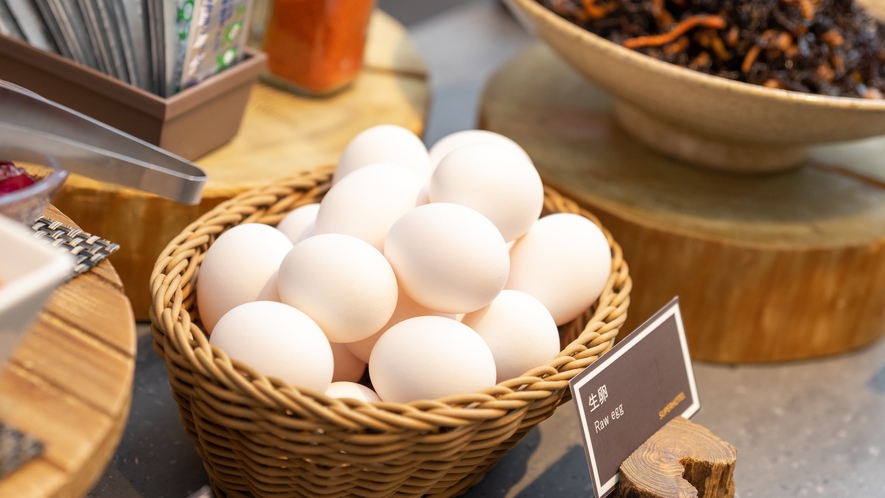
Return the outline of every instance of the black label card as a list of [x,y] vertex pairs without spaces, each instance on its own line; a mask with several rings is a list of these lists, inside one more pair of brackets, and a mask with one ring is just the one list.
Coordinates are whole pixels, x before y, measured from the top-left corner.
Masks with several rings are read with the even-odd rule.
[[616,488],[620,464],[672,418],[679,416],[690,418],[699,410],[700,404],[678,304],[678,297],[672,301],[581,373],[570,381],[570,387],[584,435],[584,441],[595,497],[603,498]]

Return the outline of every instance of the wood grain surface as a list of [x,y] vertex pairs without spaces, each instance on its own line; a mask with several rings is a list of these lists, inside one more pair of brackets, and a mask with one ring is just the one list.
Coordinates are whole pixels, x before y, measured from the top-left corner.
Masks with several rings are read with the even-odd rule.
[[680,417],[673,419],[644,443],[621,464],[620,469],[619,485],[612,498],[731,498],[735,496],[734,472],[738,454],[734,447],[721,439],[705,428]]
[[580,76],[546,48],[537,44],[514,58],[489,79],[480,109],[481,126],[516,140],[529,152],[545,181],[597,214],[622,246],[635,284],[628,321],[621,333],[628,333],[676,295],[680,297],[689,345],[693,358],[721,362],[767,362],[831,355],[866,345],[885,333],[885,164],[885,138],[813,149],[813,160],[804,167],[778,174],[756,175],[727,174],[684,165],[652,152],[622,131],[611,116],[611,99]]
[[[0,420],[34,436],[46,445],[43,454],[0,481],[0,496],[21,498],[40,497],[78,497],[87,493],[103,471],[120,440],[130,407],[136,348],[135,322],[129,302],[122,291],[122,283],[108,261],[103,261],[94,270],[75,278],[57,289],[31,329],[27,332],[11,360],[0,373]],[[71,220],[50,206],[46,216],[72,226]]]
[[196,161],[209,175],[200,206],[183,206],[154,196],[72,175],[54,202],[63,211],[79,222],[83,229],[118,243],[122,248],[111,259],[123,282],[137,319],[146,320],[151,299],[148,288],[150,272],[160,252],[186,225],[221,202],[239,193],[300,171],[336,163],[347,142],[364,129],[380,124],[398,124],[421,135],[430,98],[425,65],[403,27],[384,13],[376,11],[371,20],[364,60],[364,70],[351,87],[328,98],[318,99],[301,97],[261,84],[254,86],[239,133],[231,142]]

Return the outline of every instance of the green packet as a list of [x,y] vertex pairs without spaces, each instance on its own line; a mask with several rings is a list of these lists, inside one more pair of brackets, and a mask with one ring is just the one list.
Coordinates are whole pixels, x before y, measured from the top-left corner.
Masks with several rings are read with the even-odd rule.
[[251,11],[251,0],[187,0],[180,12],[183,21],[191,23],[187,37],[186,52],[180,80],[182,89],[192,86],[209,77],[220,72],[242,60],[246,39],[246,28]]

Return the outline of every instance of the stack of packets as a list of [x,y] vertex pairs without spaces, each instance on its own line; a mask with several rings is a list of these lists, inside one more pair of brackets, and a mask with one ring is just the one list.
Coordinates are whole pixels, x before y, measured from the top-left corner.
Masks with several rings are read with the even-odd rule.
[[0,34],[22,40],[37,48],[58,54],[110,76],[162,97],[168,97],[233,65],[243,57],[251,0],[0,0]]

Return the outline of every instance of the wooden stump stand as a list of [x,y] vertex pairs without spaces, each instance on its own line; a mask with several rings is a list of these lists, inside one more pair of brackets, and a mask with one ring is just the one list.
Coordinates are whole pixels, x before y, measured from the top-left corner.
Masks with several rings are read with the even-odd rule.
[[621,465],[619,485],[613,496],[619,498],[730,498],[734,496],[734,482],[733,477],[736,461],[736,450],[732,445],[720,439],[708,430],[681,417],[676,417],[650,438]]
[[885,334],[885,150],[885,137],[811,149],[812,161],[797,169],[775,174],[746,175],[725,173],[686,165],[653,152],[622,130],[613,117],[611,98],[583,78],[543,45],[535,45],[515,57],[489,79],[481,102],[480,126],[512,138],[528,151],[545,182],[593,212],[621,244],[634,281],[629,317],[621,332],[627,334],[675,296],[679,296],[689,348],[694,359],[729,363],[782,361],[833,355],[866,345]]

